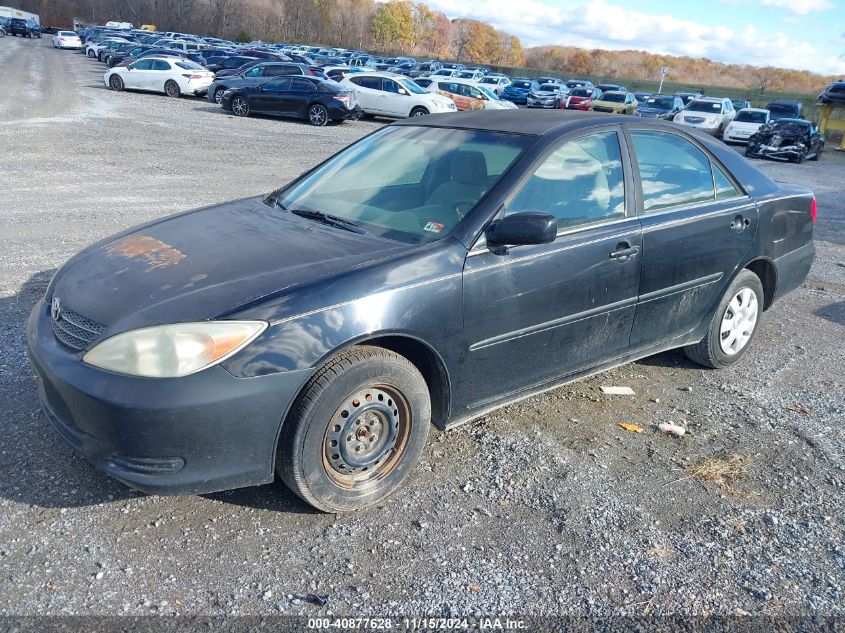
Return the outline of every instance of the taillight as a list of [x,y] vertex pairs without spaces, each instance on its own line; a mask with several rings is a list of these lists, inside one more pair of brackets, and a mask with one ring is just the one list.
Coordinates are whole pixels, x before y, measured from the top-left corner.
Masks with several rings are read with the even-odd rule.
[[811,218],[812,223],[815,224],[817,215],[817,205],[815,197],[814,196],[811,202],[810,212]]
[[203,75],[195,74],[182,74],[182,76],[187,78],[190,79],[199,79],[203,77]]

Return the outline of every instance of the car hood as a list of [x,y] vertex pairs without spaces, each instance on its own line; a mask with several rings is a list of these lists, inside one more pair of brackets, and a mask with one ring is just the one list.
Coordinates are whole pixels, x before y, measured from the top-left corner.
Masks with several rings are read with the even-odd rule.
[[699,118],[705,121],[721,119],[722,115],[718,113],[703,112],[691,111],[683,111],[680,113],[686,121],[690,118]]
[[95,244],[72,258],[55,276],[48,291],[48,298],[57,297],[71,310],[108,327],[109,333],[159,324],[210,319],[233,311],[262,297],[359,266],[406,252],[409,245],[369,235],[363,235],[317,223],[264,204],[260,198],[250,198],[183,213],[150,223]]

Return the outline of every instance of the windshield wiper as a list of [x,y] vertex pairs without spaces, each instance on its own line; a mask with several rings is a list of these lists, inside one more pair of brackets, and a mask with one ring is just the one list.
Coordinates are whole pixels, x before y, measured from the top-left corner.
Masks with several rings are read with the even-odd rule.
[[[370,231],[353,221],[319,211],[303,209],[291,209],[290,212],[298,216],[320,222],[356,233],[361,234],[370,234]],[[282,205],[276,200],[276,204],[281,207]]]

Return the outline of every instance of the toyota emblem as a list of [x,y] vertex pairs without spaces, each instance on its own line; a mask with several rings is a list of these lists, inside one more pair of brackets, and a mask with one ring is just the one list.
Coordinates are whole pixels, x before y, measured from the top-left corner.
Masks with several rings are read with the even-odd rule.
[[57,297],[53,297],[51,304],[51,316],[54,321],[58,321],[61,317],[61,300]]

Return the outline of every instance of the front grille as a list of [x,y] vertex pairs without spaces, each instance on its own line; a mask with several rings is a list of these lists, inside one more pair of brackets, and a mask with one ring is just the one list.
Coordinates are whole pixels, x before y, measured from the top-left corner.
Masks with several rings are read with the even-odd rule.
[[597,106],[594,106],[593,109],[594,111],[612,113],[614,109],[610,108]]
[[86,348],[104,332],[105,326],[75,312],[62,304],[58,320],[51,316],[51,324],[55,335],[60,342],[69,348],[80,351]]

